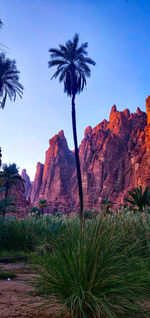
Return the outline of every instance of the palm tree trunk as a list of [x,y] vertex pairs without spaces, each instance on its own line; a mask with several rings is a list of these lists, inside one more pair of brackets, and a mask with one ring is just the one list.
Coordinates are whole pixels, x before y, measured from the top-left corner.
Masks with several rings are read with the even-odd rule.
[[77,139],[76,122],[75,104],[75,95],[73,95],[72,98],[72,119],[73,135],[75,150],[76,167],[77,171],[78,185],[79,194],[80,208],[80,222],[82,231],[84,231],[84,217],[83,200],[83,195],[82,184],[81,175],[80,164],[79,157],[78,146]]
[[8,182],[6,182],[5,187],[6,188],[5,193],[5,198],[9,197],[8,196],[9,186]]

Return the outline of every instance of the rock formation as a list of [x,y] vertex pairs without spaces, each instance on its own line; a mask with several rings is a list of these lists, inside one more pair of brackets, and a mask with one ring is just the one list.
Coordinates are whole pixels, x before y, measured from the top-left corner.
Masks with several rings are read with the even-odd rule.
[[[114,203],[114,207],[123,203],[123,199],[128,190],[141,185],[143,187],[150,184],[150,95],[146,101],[147,115],[138,108],[136,113],[131,113],[127,108],[122,112],[118,111],[115,105],[111,109],[109,121],[104,120],[93,129],[90,126],[86,128],[84,137],[79,148],[79,153],[81,165],[81,169],[84,197],[84,208],[89,209],[94,208],[99,210],[102,199],[109,198]],[[59,211],[68,213],[79,209],[78,189],[76,173],[75,159],[74,152],[69,150],[63,131],[61,131],[50,140],[50,146],[46,154],[46,158],[44,166],[38,162],[36,175],[30,192],[31,202],[35,206],[39,199],[44,198],[48,200],[48,212]]]
[[[13,212],[9,214],[11,215],[15,215],[17,217],[21,217],[26,216],[29,210],[29,205],[24,195],[25,189],[24,183],[23,182],[18,180],[17,184],[12,186],[9,190],[8,193],[8,197],[10,198],[14,205],[12,206],[13,208],[12,210],[16,209],[16,213]],[[5,194],[4,190],[0,195],[0,199],[4,199],[5,195]]]
[[38,202],[39,200],[39,193],[42,182],[43,175],[43,171],[44,165],[39,162],[37,164],[35,178],[33,183],[29,190],[28,197],[27,197],[30,202]]
[[31,186],[30,178],[29,177],[26,171],[26,169],[23,169],[21,175],[21,176],[25,182],[24,184],[25,188],[25,193],[24,194],[25,198],[27,198],[29,191],[29,190]]

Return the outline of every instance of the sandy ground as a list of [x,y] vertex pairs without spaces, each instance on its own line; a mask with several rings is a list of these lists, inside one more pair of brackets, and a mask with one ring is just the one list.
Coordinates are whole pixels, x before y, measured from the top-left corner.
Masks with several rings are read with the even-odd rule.
[[[43,311],[43,309],[39,306],[44,303],[44,298],[40,297],[36,297],[32,295],[32,291],[34,291],[34,286],[33,288],[32,282],[36,275],[34,270],[31,265],[24,263],[14,263],[4,264],[0,263],[0,267],[3,267],[4,270],[9,270],[13,271],[16,275],[16,277],[10,281],[6,280],[0,280],[0,318],[50,318],[54,317],[56,311],[56,307],[52,310]],[[150,310],[150,301],[144,303],[146,308]],[[150,314],[146,317],[149,318]],[[67,318],[66,314],[64,317]]]
[[33,297],[31,292],[35,289],[31,285],[32,280],[35,276],[32,267],[24,263],[1,264],[0,262],[0,267],[3,267],[4,270],[11,270],[16,274],[16,278],[9,281],[7,280],[0,280],[0,318],[12,318],[16,317],[21,318],[50,318],[54,316],[54,312],[50,311],[45,312],[40,308],[37,307],[45,301],[40,297]]

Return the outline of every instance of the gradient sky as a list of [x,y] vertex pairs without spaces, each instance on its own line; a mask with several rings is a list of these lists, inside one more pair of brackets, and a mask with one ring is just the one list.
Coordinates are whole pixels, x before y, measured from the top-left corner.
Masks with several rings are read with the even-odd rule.
[[0,17],[4,24],[0,32],[0,42],[6,46],[7,57],[17,60],[17,66],[20,71],[20,81],[25,87],[22,101],[18,98],[15,103],[7,101],[5,109],[0,111],[0,146],[2,147],[3,163],[10,163],[15,162],[20,169],[26,168],[28,173],[33,181],[37,161],[44,162],[49,140],[63,128],[70,149],[74,148],[73,143],[71,119],[71,101],[63,91],[63,85],[56,80],[50,80],[54,70],[48,68],[49,48],[58,47],[59,43],[63,44],[77,32],[80,36],[80,42],[89,42],[88,55],[95,60],[97,64],[92,70],[91,77],[87,83],[87,89],[77,97],[76,102],[78,138],[80,143],[83,138],[85,129],[88,125],[95,126],[104,119],[108,120],[111,107],[115,103],[120,111],[128,107],[134,113],[138,105],[145,112],[145,99],[150,93],[150,0],[144,0],[90,0],[0,0]]

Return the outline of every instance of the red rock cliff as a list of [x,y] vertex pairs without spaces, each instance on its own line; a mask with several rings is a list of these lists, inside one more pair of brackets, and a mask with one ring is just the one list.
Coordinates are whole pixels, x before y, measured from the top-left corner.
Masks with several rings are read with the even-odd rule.
[[29,190],[31,186],[30,178],[29,177],[26,171],[26,169],[23,169],[21,175],[21,176],[25,182],[24,184],[25,188],[25,193],[24,194],[25,198],[27,198],[29,191]]
[[[115,105],[112,107],[109,119],[109,122],[105,120],[92,129],[90,126],[86,128],[84,138],[81,143],[79,150],[84,196],[84,205],[85,209],[94,208],[99,209],[102,198],[109,198],[114,202],[114,206],[119,205],[123,202],[123,198],[127,191],[133,187],[150,185],[150,97],[146,100],[147,114],[138,108],[136,113],[131,113],[127,108],[122,112],[118,111]],[[46,154],[46,159],[42,173],[38,166],[31,193],[31,200],[32,204],[36,205],[40,197],[47,199],[49,205],[48,210],[52,212],[57,210],[65,212],[77,211],[79,207],[78,191],[74,153],[69,150],[67,144],[63,131],[61,131],[50,140],[50,146]]]

